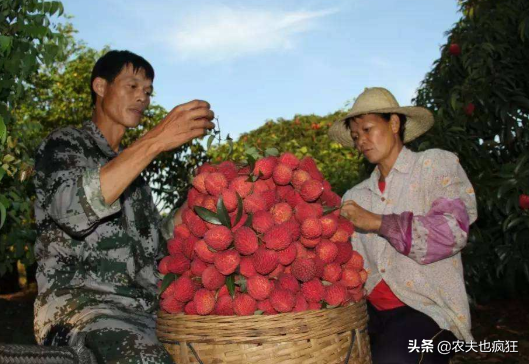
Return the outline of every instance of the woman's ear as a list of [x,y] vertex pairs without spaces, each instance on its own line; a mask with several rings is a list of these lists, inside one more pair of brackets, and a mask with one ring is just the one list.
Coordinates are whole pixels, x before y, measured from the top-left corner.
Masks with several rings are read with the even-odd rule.
[[396,114],[391,114],[390,119],[390,124],[392,131],[394,134],[398,134],[400,129],[400,119],[398,115]]
[[92,87],[97,96],[101,97],[101,98],[105,96],[106,90],[107,84],[108,84],[106,80],[100,77],[96,77],[93,81],[92,83]]

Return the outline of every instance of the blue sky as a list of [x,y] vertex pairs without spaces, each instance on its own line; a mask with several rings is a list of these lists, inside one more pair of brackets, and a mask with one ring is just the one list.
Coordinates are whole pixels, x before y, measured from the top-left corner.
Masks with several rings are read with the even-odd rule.
[[223,135],[229,133],[235,137],[241,133],[255,129],[271,118],[291,118],[296,114],[312,114],[325,115],[342,108],[366,87],[383,86],[392,91],[401,105],[409,104],[418,86],[440,54],[439,48],[445,41],[445,33],[460,17],[456,0],[369,0],[326,1],[316,0],[229,1],[101,0],[62,0],[66,13],[75,16],[71,21],[78,31],[77,38],[86,42],[88,46],[99,49],[107,45],[115,49],[127,49],[141,55],[151,62],[156,72],[154,102],[168,109],[194,98],[207,100],[219,117]]

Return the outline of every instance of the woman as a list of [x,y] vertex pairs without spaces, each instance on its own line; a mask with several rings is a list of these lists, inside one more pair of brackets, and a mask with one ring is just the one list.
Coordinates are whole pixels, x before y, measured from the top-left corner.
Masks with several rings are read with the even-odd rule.
[[353,246],[365,259],[365,268],[369,274],[366,285],[370,321],[368,325],[374,363],[448,363],[450,357],[437,352],[438,341],[471,340],[469,307],[464,282],[460,250],[466,245],[469,227],[477,218],[475,195],[472,187],[455,154],[439,149],[416,153],[403,146],[429,130],[434,122],[432,114],[426,109],[418,107],[400,107],[391,93],[384,88],[368,88],[360,95],[345,118],[334,123],[329,132],[330,138],[348,147],[356,147],[375,168],[370,177],[345,193],[341,214],[352,221],[357,230],[352,239]]

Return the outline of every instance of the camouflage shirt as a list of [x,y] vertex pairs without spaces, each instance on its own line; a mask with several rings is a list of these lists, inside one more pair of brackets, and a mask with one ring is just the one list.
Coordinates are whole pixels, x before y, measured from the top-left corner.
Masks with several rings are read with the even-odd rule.
[[133,181],[116,202],[111,205],[106,204],[102,195],[99,176],[101,167],[117,156],[95,124],[90,120],[80,129],[69,127],[56,130],[45,139],[37,151],[35,184],[37,197],[35,208],[38,235],[35,248],[38,265],[37,275],[38,295],[35,305],[35,334],[38,342],[42,342],[50,330],[65,323],[76,322],[97,312],[153,313],[157,305],[156,295],[157,287],[156,260],[160,254],[159,249],[172,233],[172,218],[162,220],[153,201],[150,189],[141,175]]

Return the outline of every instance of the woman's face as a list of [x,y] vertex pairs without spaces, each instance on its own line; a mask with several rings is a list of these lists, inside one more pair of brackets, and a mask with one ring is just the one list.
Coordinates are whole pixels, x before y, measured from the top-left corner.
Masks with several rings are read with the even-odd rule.
[[399,139],[398,135],[399,125],[399,119],[397,115],[392,115],[389,122],[377,114],[366,114],[354,118],[349,121],[351,131],[351,135],[356,147],[367,159],[371,163],[378,164],[388,158]]

